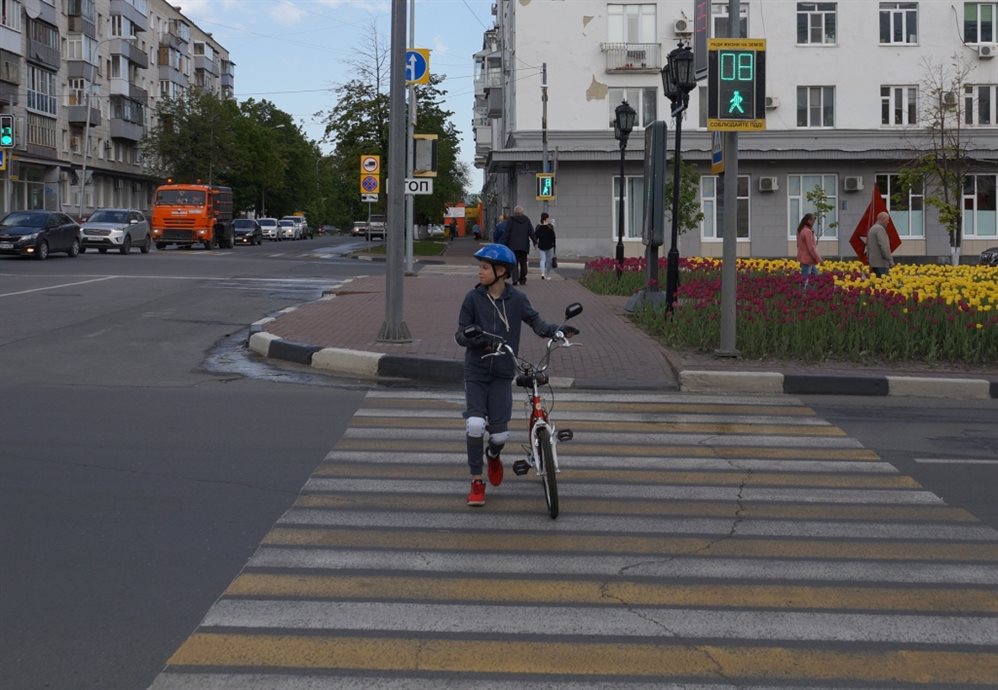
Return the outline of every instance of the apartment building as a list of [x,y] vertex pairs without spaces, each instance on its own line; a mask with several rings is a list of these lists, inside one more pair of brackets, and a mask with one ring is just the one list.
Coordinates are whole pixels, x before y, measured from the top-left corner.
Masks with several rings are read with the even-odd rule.
[[[934,105],[926,83],[931,69],[943,68],[951,77],[954,62],[966,66],[966,75],[940,96],[944,105],[960,109],[961,130],[974,165],[963,190],[963,254],[969,258],[998,243],[996,192],[998,181],[998,2],[880,1],[799,2],[794,0],[741,0],[740,36],[766,39],[766,130],[739,135],[738,255],[766,257],[794,256],[795,229],[801,216],[811,209],[806,192],[820,186],[834,207],[822,231],[819,248],[825,256],[853,256],[848,239],[876,189],[884,196],[904,242],[898,254],[931,262],[949,256],[949,238],[920,189],[898,199],[898,170],[910,160]],[[664,97],[660,72],[671,49],[692,38],[694,0],[646,2],[498,0],[493,7],[495,26],[484,32],[482,50],[475,54],[475,113],[476,165],[484,170],[483,198],[489,227],[500,213],[520,203],[535,220],[543,203],[535,200],[535,174],[545,166],[556,173],[557,198],[548,204],[559,233],[559,254],[581,256],[612,256],[616,245],[618,194],[624,188],[626,255],[642,255],[644,126],[657,119],[667,120],[670,156],[674,138],[669,101]],[[717,179],[710,174],[710,133],[706,128],[706,81],[693,91],[683,124],[682,157],[699,166],[701,202],[705,217],[699,228],[680,236],[680,253],[685,256],[720,256],[722,240],[717,213]],[[614,110],[625,98],[639,115],[625,154],[625,180],[620,182],[620,149],[613,135]],[[711,3],[711,36],[728,36],[728,2]],[[547,127],[544,131],[541,78],[547,68]]]
[[15,117],[15,146],[4,151],[0,205],[3,211],[26,208],[60,209],[74,216],[85,215],[97,207],[117,206],[147,209],[157,181],[145,172],[141,146],[160,98],[176,95],[193,85],[231,98],[234,86],[234,65],[225,49],[164,0],[0,0],[0,111]]

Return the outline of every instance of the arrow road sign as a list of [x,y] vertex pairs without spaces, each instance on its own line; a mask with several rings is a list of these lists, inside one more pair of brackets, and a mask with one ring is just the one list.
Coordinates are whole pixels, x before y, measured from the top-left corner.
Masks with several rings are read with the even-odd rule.
[[429,83],[429,49],[417,49],[406,50],[405,63],[406,84],[425,84]]

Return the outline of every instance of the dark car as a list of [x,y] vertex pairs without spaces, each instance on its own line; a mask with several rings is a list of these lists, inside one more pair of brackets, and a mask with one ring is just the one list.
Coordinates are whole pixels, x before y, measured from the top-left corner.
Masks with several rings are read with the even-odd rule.
[[35,257],[40,260],[46,259],[51,252],[64,252],[74,258],[80,253],[81,245],[80,226],[71,218],[62,212],[39,210],[12,211],[0,220],[0,254],[12,254]]
[[982,265],[998,266],[998,247],[993,247],[983,251],[980,256],[979,264]]
[[232,221],[234,233],[234,238],[236,243],[243,243],[253,245],[261,245],[263,240],[263,232],[259,223],[253,219],[236,219]]

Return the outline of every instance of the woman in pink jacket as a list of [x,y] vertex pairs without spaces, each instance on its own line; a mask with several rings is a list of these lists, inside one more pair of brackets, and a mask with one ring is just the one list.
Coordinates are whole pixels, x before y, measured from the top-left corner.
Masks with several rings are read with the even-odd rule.
[[804,279],[804,285],[806,289],[810,277],[817,275],[816,267],[822,260],[818,252],[813,227],[815,219],[814,214],[808,213],[801,220],[797,229],[797,258],[801,266],[801,273]]

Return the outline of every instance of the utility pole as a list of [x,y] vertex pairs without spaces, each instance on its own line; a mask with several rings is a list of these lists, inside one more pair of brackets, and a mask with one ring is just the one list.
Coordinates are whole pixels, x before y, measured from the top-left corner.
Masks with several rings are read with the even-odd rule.
[[405,225],[404,182],[406,144],[405,101],[405,53],[406,33],[405,29],[406,11],[405,2],[397,0],[391,6],[390,91],[389,138],[387,194],[388,199],[386,232],[387,252],[386,275],[386,317],[378,336],[378,341],[398,343],[411,342],[412,338],[403,318],[403,237]]
[[[738,131],[725,131],[723,156],[724,164],[723,181],[724,185],[723,194],[724,213],[723,222],[720,331],[720,344],[716,354],[723,357],[737,357],[736,340],[737,227],[738,179]],[[728,0],[728,38],[738,38],[740,33],[740,0]]]
[[[547,85],[547,66],[545,61],[542,65],[542,84],[541,84],[542,98],[542,172],[546,173],[549,172],[548,150],[547,121],[547,106],[548,102]],[[546,213],[549,209],[549,201],[545,198],[542,202],[542,211]]]
[[[413,178],[415,153],[414,134],[416,119],[416,96],[415,83],[410,83],[408,90],[408,105],[407,151],[406,178]],[[405,275],[414,275],[413,260],[413,248],[415,227],[414,218],[414,195],[408,194],[405,196],[406,214],[406,227],[405,234],[406,240]],[[415,0],[410,0],[409,9],[409,49],[415,49]]]

